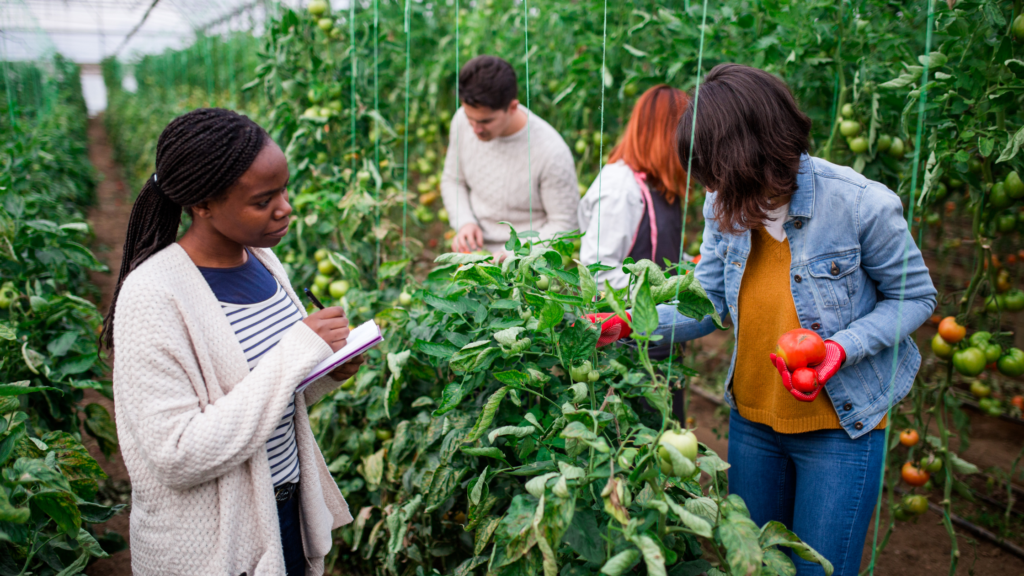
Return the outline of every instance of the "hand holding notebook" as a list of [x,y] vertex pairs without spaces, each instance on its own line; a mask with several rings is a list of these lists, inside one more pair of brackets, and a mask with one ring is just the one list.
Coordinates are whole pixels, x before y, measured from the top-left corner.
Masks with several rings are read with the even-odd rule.
[[351,330],[345,346],[317,365],[302,381],[298,387],[300,389],[329,373],[341,365],[349,361],[383,341],[383,337],[379,328],[373,320],[370,320]]

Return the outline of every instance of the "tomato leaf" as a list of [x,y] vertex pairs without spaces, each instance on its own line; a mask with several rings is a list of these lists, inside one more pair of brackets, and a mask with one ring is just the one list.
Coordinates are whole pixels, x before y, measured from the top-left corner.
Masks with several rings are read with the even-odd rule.
[[457,407],[461,401],[465,393],[462,383],[458,382],[450,382],[445,387],[442,393],[441,401],[439,407],[431,413],[435,417],[441,416]]
[[464,440],[467,443],[474,442],[482,437],[484,433],[490,426],[493,420],[502,400],[508,392],[508,388],[503,386],[494,392],[488,399],[484,406],[476,423]]
[[579,319],[558,333],[558,340],[564,361],[573,364],[588,357],[593,353],[601,333],[595,325],[585,319]]

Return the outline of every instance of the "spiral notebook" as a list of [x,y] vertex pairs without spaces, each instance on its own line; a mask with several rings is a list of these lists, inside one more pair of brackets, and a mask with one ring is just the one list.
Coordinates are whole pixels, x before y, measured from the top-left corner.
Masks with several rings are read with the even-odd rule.
[[379,327],[374,321],[370,320],[351,330],[345,346],[317,365],[300,383],[299,388],[303,387],[311,382],[320,378],[339,366],[347,362],[383,341],[383,337]]

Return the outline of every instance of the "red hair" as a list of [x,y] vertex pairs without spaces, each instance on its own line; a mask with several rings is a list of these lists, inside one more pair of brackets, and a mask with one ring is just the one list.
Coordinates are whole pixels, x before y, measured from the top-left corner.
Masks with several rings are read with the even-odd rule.
[[683,196],[686,185],[686,174],[676,152],[676,128],[689,103],[689,99],[684,91],[662,84],[651,88],[641,95],[635,104],[621,141],[612,151],[608,162],[613,163],[622,160],[635,171],[646,173],[649,184],[658,189],[671,204],[676,197]]

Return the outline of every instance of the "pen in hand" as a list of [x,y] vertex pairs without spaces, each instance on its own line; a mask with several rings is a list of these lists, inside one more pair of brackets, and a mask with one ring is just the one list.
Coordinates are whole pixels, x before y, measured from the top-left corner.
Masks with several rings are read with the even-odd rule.
[[311,301],[318,309],[323,310],[324,308],[323,304],[319,301],[317,297],[313,294],[309,288],[304,288],[305,293]]

